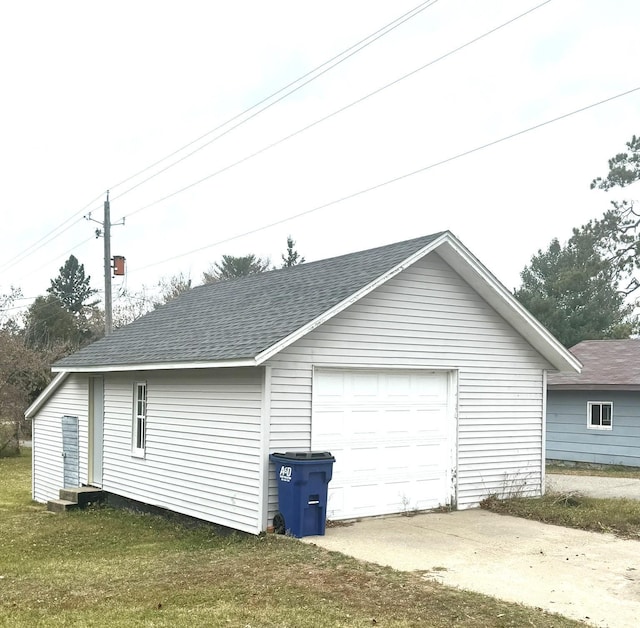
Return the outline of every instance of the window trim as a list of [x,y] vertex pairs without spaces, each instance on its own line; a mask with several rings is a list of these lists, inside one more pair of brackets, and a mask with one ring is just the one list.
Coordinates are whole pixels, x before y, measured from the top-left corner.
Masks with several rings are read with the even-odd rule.
[[[132,456],[137,457],[144,458],[146,451],[146,439],[148,408],[148,390],[146,381],[136,381],[133,385],[132,431]],[[143,396],[139,396],[142,388]]]
[[[587,401],[587,429],[602,431],[612,431],[613,427],[613,401]],[[600,424],[595,426],[592,422],[592,408],[595,406],[601,406]],[[610,418],[609,425],[602,425],[602,407],[607,406],[610,408]]]

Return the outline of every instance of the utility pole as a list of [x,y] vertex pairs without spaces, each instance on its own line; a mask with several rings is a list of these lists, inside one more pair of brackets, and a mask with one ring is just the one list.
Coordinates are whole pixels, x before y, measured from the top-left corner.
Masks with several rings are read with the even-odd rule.
[[111,226],[110,217],[110,211],[109,192],[108,189],[104,205],[103,234],[104,236],[104,272],[105,292],[104,296],[105,308],[105,336],[111,334],[113,326],[112,319],[112,300],[111,277],[111,260],[110,237],[110,230]]
[[[113,225],[111,222],[110,213],[109,191],[107,189],[106,198],[104,205],[104,212],[103,221],[101,222],[91,217],[91,213],[85,216],[86,219],[97,223],[102,226],[102,229],[96,229],[96,238],[104,236],[104,282],[105,286],[104,291],[105,317],[105,336],[111,334],[113,329],[112,298],[111,273],[112,266],[110,232]],[[117,272],[118,275],[124,274],[124,257],[118,256],[122,261],[122,272]],[[119,225],[124,225],[124,217],[121,222],[115,224]]]

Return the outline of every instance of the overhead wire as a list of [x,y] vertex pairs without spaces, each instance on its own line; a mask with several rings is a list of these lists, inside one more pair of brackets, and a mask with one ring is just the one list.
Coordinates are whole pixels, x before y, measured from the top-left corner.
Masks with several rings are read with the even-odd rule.
[[[36,268],[30,270],[30,274],[37,271],[49,266],[54,262],[59,259],[65,256],[78,250],[82,246],[95,239],[95,235],[84,239],[76,244],[65,252],[58,254],[47,262]],[[18,283],[24,279],[22,276],[18,281]]]
[[191,250],[135,269],[129,270],[129,274],[137,272],[197,253],[265,230],[322,210],[387,186],[480,151],[549,125],[631,94],[640,90],[640,85],[633,88],[561,115],[475,147],[438,161],[365,188],[298,213],[242,233]]
[[[214,128],[169,154],[130,176],[107,188],[112,190],[130,181],[242,117],[286,91],[286,93],[213,139],[123,192],[112,197],[112,201],[121,197],[173,167],[276,104],[353,56],[379,39],[438,2],[438,0],[426,0],[336,55],[239,113]],[[73,224],[53,235],[57,231],[69,223],[79,215],[84,213],[101,198],[102,193],[83,208],[17,255],[0,265],[0,272],[8,270],[70,229]],[[91,211],[98,211],[100,207],[96,207]],[[296,86],[287,92],[292,86]]]
[[[226,135],[317,79],[369,46],[401,25],[435,4],[439,0],[427,0],[351,46],[258,102],[185,145],[147,167],[121,181],[108,189],[113,190],[185,150],[203,139],[220,130],[261,106],[266,105],[212,139],[150,176],[132,186],[123,192],[113,196],[112,201],[119,198],[170,169]],[[278,99],[271,100],[284,92]],[[290,91],[285,91],[292,87]]]
[[545,1],[493,28],[455,48],[424,64],[325,116],[265,146],[242,158],[215,171],[181,188],[123,215],[121,218],[128,218],[182,193],[252,159],[285,142],[338,115],[393,86],[427,68],[457,53],[489,36],[522,18],[550,3],[552,0]]
[[33,301],[38,297],[15,297],[10,299],[11,306],[6,307],[0,307],[0,314],[10,311],[28,308],[30,304],[20,305],[14,305],[12,304],[18,301]]
[[[0,308],[0,313],[23,309],[26,309],[30,307],[30,304],[24,304],[26,305],[21,305],[8,307],[4,308]],[[33,297],[32,300],[34,300],[38,297]]]
[[5,272],[37,251],[67,231],[80,220],[77,220],[49,239],[49,237],[60,229],[82,214],[102,196],[101,194],[85,205],[83,208],[76,212],[69,218],[46,234],[15,257],[0,265],[0,272]]

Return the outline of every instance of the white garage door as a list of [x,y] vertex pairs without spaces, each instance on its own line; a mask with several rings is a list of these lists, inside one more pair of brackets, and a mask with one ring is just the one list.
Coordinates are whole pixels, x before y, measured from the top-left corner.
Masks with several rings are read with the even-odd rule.
[[327,518],[335,520],[434,508],[451,503],[455,431],[449,391],[449,374],[444,372],[343,370],[315,370],[313,389],[312,449],[332,452],[336,459],[329,489]]

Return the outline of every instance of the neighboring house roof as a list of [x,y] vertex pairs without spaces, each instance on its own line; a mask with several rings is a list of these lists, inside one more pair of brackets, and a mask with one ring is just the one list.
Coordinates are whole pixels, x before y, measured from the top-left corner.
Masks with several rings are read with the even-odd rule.
[[[196,287],[125,327],[56,363],[53,367],[54,372],[96,372],[240,366],[257,366],[331,318],[429,253],[436,252],[541,354],[557,370],[579,371],[579,363],[449,231],[294,267]],[[40,397],[26,413],[31,416],[44,401]]]
[[548,376],[548,389],[566,390],[640,390],[640,339],[623,339],[621,340],[589,340],[583,341],[570,349],[571,353],[584,365],[581,373],[557,373]]

